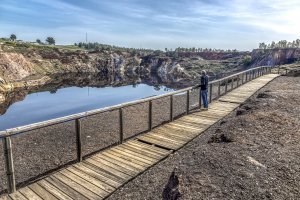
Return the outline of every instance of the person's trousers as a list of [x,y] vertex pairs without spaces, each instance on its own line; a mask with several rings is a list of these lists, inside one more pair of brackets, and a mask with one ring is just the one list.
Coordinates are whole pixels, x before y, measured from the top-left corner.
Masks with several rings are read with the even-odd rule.
[[208,108],[208,90],[207,89],[205,90],[201,90],[201,94],[202,102],[204,108]]

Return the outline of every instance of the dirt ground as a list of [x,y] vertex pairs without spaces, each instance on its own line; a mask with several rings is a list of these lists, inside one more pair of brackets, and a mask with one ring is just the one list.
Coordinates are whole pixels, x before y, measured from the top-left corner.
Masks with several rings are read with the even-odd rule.
[[300,199],[300,77],[282,77],[276,79],[260,90],[239,108],[231,114],[210,128],[187,145],[118,190],[108,200],[125,199],[231,199]]

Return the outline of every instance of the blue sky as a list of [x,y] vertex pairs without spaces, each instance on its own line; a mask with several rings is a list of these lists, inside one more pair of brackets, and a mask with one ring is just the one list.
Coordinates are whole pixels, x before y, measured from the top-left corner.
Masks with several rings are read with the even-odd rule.
[[54,36],[58,44],[64,44],[85,41],[85,33],[88,32],[88,41],[97,42],[129,47],[153,48],[158,49],[181,47],[200,47],[247,50],[257,47],[259,42],[269,42],[273,40],[277,41],[282,39],[293,40],[300,37],[300,0],[294,0],[175,0],[49,0],[0,0],[0,37],[8,37],[11,33],[15,33],[19,39],[34,41],[39,37],[42,41],[48,36]]

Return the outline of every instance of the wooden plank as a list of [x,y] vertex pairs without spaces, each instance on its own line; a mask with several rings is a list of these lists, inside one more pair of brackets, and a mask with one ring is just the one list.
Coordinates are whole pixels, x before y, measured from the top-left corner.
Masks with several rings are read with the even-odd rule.
[[87,200],[87,198],[79,193],[79,192],[68,186],[64,183],[57,179],[53,176],[51,177],[49,177],[45,178],[45,182],[46,181],[57,188],[61,190],[66,194],[72,198],[72,199],[77,200]]
[[97,186],[93,184],[81,177],[73,173],[66,169],[59,172],[59,173],[63,175],[73,181],[89,190],[101,197],[103,198],[107,196],[108,193],[104,190]]
[[53,176],[55,178],[67,185],[71,188],[75,190],[83,196],[84,196],[89,199],[103,199],[103,198],[93,192],[85,187],[81,185],[69,178],[58,172],[58,173],[53,174],[51,177]]
[[133,146],[129,144],[125,144],[127,145],[122,145],[121,147],[134,152],[144,156],[150,157],[156,160],[159,160],[164,157],[165,156],[162,156],[157,154],[153,154],[153,152],[148,151],[144,149]]
[[57,198],[50,193],[42,187],[36,183],[29,185],[28,187],[34,192],[39,195],[42,199],[47,200],[55,200],[59,199]]
[[170,151],[160,148],[155,146],[140,142],[141,141],[135,140],[131,140],[133,141],[129,141],[126,143],[140,147],[141,145],[143,148],[147,148],[147,149],[159,154],[161,154],[163,156],[170,154]]
[[145,170],[147,167],[143,162],[144,166],[138,162],[139,163],[135,162],[132,162],[132,160],[127,158],[128,159],[124,158],[114,155],[114,153],[110,152],[103,152],[102,154],[106,156],[119,161],[132,166],[141,170]]
[[23,187],[25,188],[22,188],[18,190],[22,195],[28,199],[33,200],[44,200],[34,192],[28,187]]
[[[90,183],[94,184],[95,185],[100,188],[106,192],[106,195],[116,190],[115,189],[115,188],[105,183],[94,177],[87,174],[79,169],[71,166],[66,169],[67,170],[80,177],[83,179],[84,179]],[[105,193],[104,194],[105,196]]]
[[151,131],[153,132],[160,135],[174,139],[179,140],[183,142],[187,142],[191,140],[194,137],[188,137],[185,135],[179,134],[178,132],[170,131],[169,132],[162,129],[157,129],[159,130]]
[[[185,129],[184,127],[176,125],[177,124],[166,124],[165,127],[166,127],[171,130],[171,129],[173,130],[180,131],[185,134],[187,134],[192,137],[195,137],[193,136],[198,135],[199,131],[198,130],[191,129],[194,131],[189,131],[191,130],[187,128]],[[201,131],[205,129],[206,128],[202,128],[202,130],[199,130]]]
[[74,167],[85,172],[87,174],[113,187],[113,188],[117,188],[122,185],[122,184],[116,181],[105,176],[101,173],[97,173],[97,172],[84,165],[84,163],[78,163],[74,165]]
[[12,200],[26,200],[28,199],[24,196],[18,191],[17,191],[13,193],[8,195]]
[[137,173],[136,171],[130,170],[124,167],[122,167],[108,161],[95,156],[94,156],[90,158],[98,162],[108,166],[109,167],[115,169],[128,175],[131,177],[136,175]]
[[44,180],[42,180],[38,182],[38,186],[39,185],[42,187],[57,198],[57,199],[66,200],[71,200],[73,199],[59,189],[52,185],[46,181]]
[[[193,133],[197,133],[198,135],[199,131],[203,130],[204,127],[200,127],[198,128],[197,126],[197,128],[186,125],[182,124],[184,123],[176,122],[172,122],[174,123],[167,124],[167,126],[171,126],[175,128],[176,127],[183,131],[190,130],[194,131],[193,132]],[[205,124],[202,125],[205,126]]]
[[200,120],[194,119],[192,124],[191,122],[190,122],[186,119],[185,119],[181,118],[183,119],[178,119],[177,121],[172,124],[173,126],[173,124],[181,127],[188,128],[192,129],[198,132],[202,130],[202,129],[207,127],[208,126],[212,124],[212,122],[207,122],[209,121],[198,119]]
[[209,124],[213,124],[218,121],[219,121],[220,118],[209,118],[198,115],[192,115],[194,116],[189,116],[178,120],[178,122],[182,122],[180,121],[187,122],[202,122],[204,125]]
[[0,197],[0,200],[13,200],[7,195]]
[[176,138],[180,139],[185,142],[188,142],[195,137],[195,134],[191,135],[184,132],[179,131],[175,130],[172,129],[172,130],[167,131],[163,129],[161,129],[157,131],[157,133],[167,136]]
[[187,128],[195,130],[195,132],[199,134],[199,132],[203,131],[202,130],[212,124],[208,123],[200,123],[202,122],[197,123],[193,122],[195,123],[191,123],[181,120],[179,121],[175,122],[177,123],[172,123],[172,125],[178,126],[183,128],[183,129]]
[[143,141],[145,141],[149,143],[155,144],[159,146],[161,146],[165,148],[174,150],[178,149],[178,146],[176,146],[172,144],[168,143],[158,140],[150,138],[144,136],[140,136],[137,138]]
[[114,159],[103,154],[97,154],[99,155],[95,155],[100,159],[102,159],[112,163],[116,165],[120,166],[129,170],[133,171],[138,174],[141,170],[130,165],[126,163],[118,161],[119,160]]
[[150,163],[149,164],[153,162],[155,162],[159,159],[155,158],[151,157],[151,156],[139,154],[140,153],[134,153],[136,152],[127,149],[122,146],[118,146],[112,149],[117,149],[123,152],[124,152],[135,155],[137,158],[142,159],[140,160],[146,163]]
[[132,160],[136,160],[140,162],[141,163],[143,163],[145,167],[148,167],[152,165],[153,163],[153,162],[146,160],[142,159],[139,157],[137,157],[131,154],[118,149],[113,149],[109,152],[112,153],[114,153],[114,155],[124,156],[122,157],[126,159],[127,158]]
[[195,136],[196,131],[191,132],[183,129],[179,127],[169,126],[163,126],[165,127],[161,127],[157,130],[161,131],[161,130],[165,132],[169,132],[173,134],[180,135],[178,136],[186,137],[188,139],[194,138]]
[[191,122],[191,123],[195,122],[199,122],[203,124],[209,124],[209,125],[213,124],[218,121],[220,120],[218,119],[209,119],[205,117],[197,116],[188,116],[190,117],[183,118],[179,121],[187,122]]
[[151,155],[151,157],[158,159],[160,159],[165,156],[164,155],[159,154],[153,151],[149,150],[149,148],[144,147],[140,146],[136,146],[129,143],[125,143],[122,145],[128,148],[132,148],[140,150],[140,151]]
[[108,151],[104,153],[108,153],[118,157],[122,158],[131,162],[137,164],[146,168],[150,167],[148,166],[150,165],[142,161],[138,160],[134,157],[135,158],[130,157],[126,154],[124,154],[120,153],[117,149],[113,149],[115,150]]
[[141,155],[131,151],[124,148],[118,147],[114,148],[111,150],[121,152],[125,154],[126,152],[126,155],[131,154],[129,155],[134,155],[135,157],[135,159],[140,160],[140,161],[151,165],[152,163],[157,161],[157,159],[155,159],[145,156]]
[[200,126],[201,127],[205,127],[212,126],[210,125],[217,123],[215,122],[219,121],[219,119],[214,121],[210,121],[202,118],[193,118],[195,119],[189,118],[191,119],[182,119],[179,121],[177,121],[185,125],[191,126],[196,128]]
[[131,178],[132,177],[122,172],[101,163],[92,159],[86,159],[84,162],[94,165],[110,173],[111,174],[120,178],[123,180],[127,180]]
[[160,134],[155,133],[151,132],[153,133],[143,135],[146,137],[150,137],[151,138],[160,140],[165,142],[169,142],[177,146],[183,146],[186,142],[169,138]]
[[115,175],[108,171],[98,167],[96,165],[86,162],[81,162],[80,164],[94,171],[99,174],[104,176],[120,184],[121,185],[126,182],[127,179],[123,178],[120,177]]

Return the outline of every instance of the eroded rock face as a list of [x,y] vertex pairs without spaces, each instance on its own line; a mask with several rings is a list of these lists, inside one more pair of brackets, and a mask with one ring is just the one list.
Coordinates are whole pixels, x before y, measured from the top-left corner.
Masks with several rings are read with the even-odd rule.
[[300,59],[300,49],[298,48],[287,48],[285,49],[270,49],[268,50],[256,49],[252,51],[252,57],[253,67],[260,66],[271,66],[287,64],[295,62],[295,61]]
[[3,77],[0,77],[0,82],[4,82],[4,79],[16,81],[35,73],[34,66],[34,64],[29,61],[22,54],[14,53],[0,53],[0,75]]

